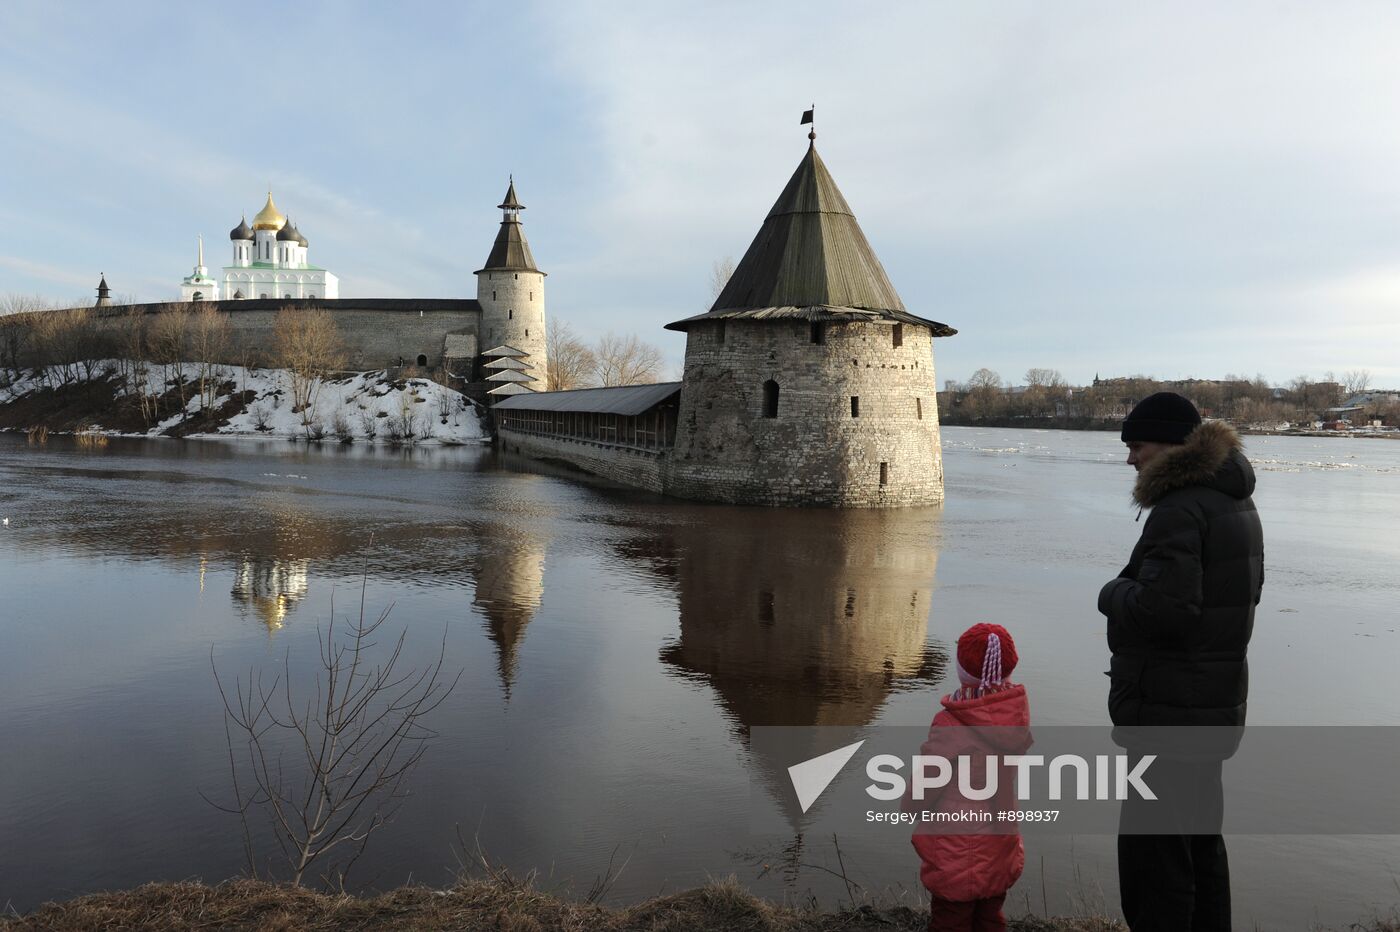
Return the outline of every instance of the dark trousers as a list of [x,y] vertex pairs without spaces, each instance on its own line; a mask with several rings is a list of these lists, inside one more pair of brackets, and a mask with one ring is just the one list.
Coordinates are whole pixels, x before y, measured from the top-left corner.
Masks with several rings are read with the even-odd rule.
[[1231,908],[1228,860],[1223,838],[1218,835],[1120,835],[1118,841],[1118,861],[1122,910],[1129,929],[1136,932],[1231,932]]
[[928,932],[1005,932],[1006,924],[1002,909],[1005,898],[1005,894],[1000,896],[968,901],[951,901],[933,895]]
[[[1149,773],[1149,783],[1160,799],[1156,801],[1125,799],[1121,810],[1118,855],[1121,905],[1126,922],[1133,932],[1231,932],[1231,909],[1228,858],[1223,838],[1218,834],[1223,816],[1222,764],[1157,760]],[[1141,834],[1142,830],[1168,831],[1178,826],[1182,834]],[[1191,834],[1210,829],[1216,834]]]

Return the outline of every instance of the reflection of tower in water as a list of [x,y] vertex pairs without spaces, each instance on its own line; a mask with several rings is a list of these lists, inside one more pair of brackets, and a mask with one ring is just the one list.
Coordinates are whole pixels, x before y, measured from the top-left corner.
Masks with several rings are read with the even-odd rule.
[[244,556],[240,560],[236,569],[231,595],[235,602],[253,611],[271,632],[283,627],[284,618],[307,593],[309,561],[303,559],[281,560],[274,557]]
[[474,605],[485,615],[488,636],[496,646],[502,684],[508,697],[515,676],[519,648],[528,624],[540,607],[542,598],[546,541],[543,537],[516,527],[500,524],[491,526],[490,533],[480,539],[469,570],[475,581]]
[[[675,526],[675,581],[680,603],[680,638],[662,650],[662,660],[681,674],[707,683],[745,744],[751,726],[863,726],[873,723],[890,694],[903,687],[942,679],[947,654],[927,644],[927,626],[936,567],[939,511],[918,510],[736,511],[710,523]],[[782,804],[795,831],[804,823],[785,770],[793,762],[753,759],[751,763]],[[813,746],[813,755],[833,749]]]

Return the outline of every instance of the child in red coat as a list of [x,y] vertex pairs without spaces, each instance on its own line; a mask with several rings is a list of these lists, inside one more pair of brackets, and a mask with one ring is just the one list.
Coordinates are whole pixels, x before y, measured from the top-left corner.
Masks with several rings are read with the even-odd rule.
[[[982,623],[969,628],[957,641],[956,663],[961,688],[941,699],[942,708],[935,716],[921,754],[938,755],[955,762],[960,754],[969,754],[974,759],[1024,753],[1031,744],[1028,703],[1024,686],[1006,681],[1018,659],[1013,639],[1002,626]],[[1006,928],[1002,907],[1007,892],[1020,876],[1024,865],[1024,846],[1012,823],[994,822],[995,832],[962,835],[915,832],[912,841],[921,858],[921,880],[932,894],[929,932],[1003,932]],[[983,810],[992,812],[1016,809],[1015,787],[1010,768],[1002,767],[995,796],[982,802],[964,799],[954,778],[936,800],[925,799],[921,806],[928,811]],[[971,786],[985,786],[983,769],[974,767]],[[978,726],[978,732],[966,732],[957,726]]]

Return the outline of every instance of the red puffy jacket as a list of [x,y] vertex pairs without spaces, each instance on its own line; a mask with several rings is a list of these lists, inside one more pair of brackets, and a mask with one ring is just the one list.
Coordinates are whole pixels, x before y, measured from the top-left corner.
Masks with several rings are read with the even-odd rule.
[[[1005,894],[1021,875],[1024,864],[1024,846],[1012,823],[993,823],[981,834],[925,834],[916,829],[912,841],[922,860],[921,881],[935,896],[952,901],[967,901]],[[980,756],[1022,754],[1030,747],[1029,708],[1024,685],[1011,685],[977,698],[955,701],[945,695],[920,754],[943,756],[956,765],[958,755],[968,754],[976,762]],[[912,807],[933,812],[972,809],[994,812],[1017,808],[1014,768],[1000,767],[996,795],[984,801],[966,800],[958,790],[956,777],[934,798],[912,803]],[[972,786],[983,786],[984,769],[974,764]],[[1000,726],[998,730],[970,732],[956,726]]]

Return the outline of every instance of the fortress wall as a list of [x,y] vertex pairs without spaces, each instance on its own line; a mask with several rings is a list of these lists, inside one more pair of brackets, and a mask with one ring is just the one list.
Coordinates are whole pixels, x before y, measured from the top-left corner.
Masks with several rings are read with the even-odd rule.
[[[421,312],[336,309],[331,310],[348,354],[347,368],[358,370],[415,364],[419,354],[427,356],[427,366],[437,367],[443,363],[444,338],[447,333],[462,330],[475,333],[480,317],[478,313],[431,311]],[[235,338],[247,346],[271,350],[273,346],[273,323],[276,313],[271,311],[229,313]]]
[[[676,445],[667,465],[666,492],[683,497],[749,504],[884,507],[938,503],[944,498],[931,333],[927,328],[903,325],[901,346],[894,347],[891,322],[827,323],[823,344],[813,344],[806,320],[729,320],[721,342],[718,322],[695,325],[689,332]],[[777,418],[763,417],[763,383],[771,379],[780,386]],[[859,417],[852,417],[851,396],[859,398]],[[885,464],[885,484],[881,485],[881,463]]]
[[[358,303],[351,299],[296,302],[262,300],[206,302],[227,315],[234,339],[226,363],[241,364],[249,352],[266,358],[275,350],[274,323],[278,311],[284,306],[325,308],[331,313],[347,350],[347,369],[363,370],[416,364],[418,355],[425,355],[428,367],[442,366],[446,334],[461,332],[476,338],[482,314],[474,301],[458,300],[371,299]],[[97,318],[115,330],[120,319],[132,310],[146,314],[148,321],[166,307],[165,303],[100,308]],[[188,305],[197,312],[199,303]]]
[[549,437],[498,428],[498,440],[504,450],[540,459],[564,461],[590,473],[621,483],[659,493],[663,491],[662,465],[665,454],[659,451],[639,450],[612,446],[589,440],[563,437]]

